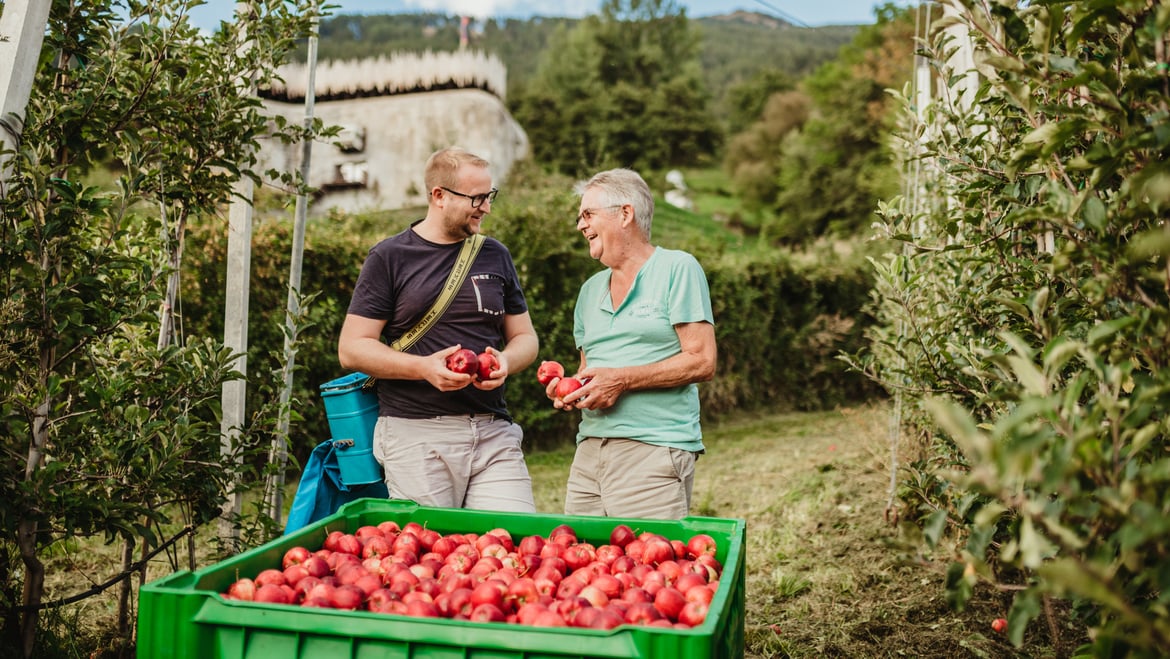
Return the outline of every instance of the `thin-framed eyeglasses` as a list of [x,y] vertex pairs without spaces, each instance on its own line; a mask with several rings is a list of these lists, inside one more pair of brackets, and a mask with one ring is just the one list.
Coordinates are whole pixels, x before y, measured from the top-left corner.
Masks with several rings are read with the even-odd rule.
[[455,195],[469,199],[472,207],[476,209],[480,208],[484,202],[493,203],[498,194],[499,190],[495,188],[486,193],[471,195],[463,193],[441,186],[439,186],[442,190]]
[[621,208],[624,204],[617,204],[608,206],[582,209],[577,216],[577,222],[583,221],[591,222],[595,215],[600,212]]

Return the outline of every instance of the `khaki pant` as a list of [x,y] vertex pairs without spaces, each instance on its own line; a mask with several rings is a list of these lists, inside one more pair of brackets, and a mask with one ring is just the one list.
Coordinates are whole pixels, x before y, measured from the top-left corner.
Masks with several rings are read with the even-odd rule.
[[412,500],[423,506],[521,512],[536,512],[531,482],[521,447],[523,432],[519,425],[487,415],[454,415],[423,419],[379,417],[374,431],[373,452],[375,459],[382,465],[390,498]]
[[626,439],[587,438],[578,444],[570,470],[566,492],[565,513],[571,515],[674,519],[685,517],[690,508],[693,485],[696,455],[692,452]]

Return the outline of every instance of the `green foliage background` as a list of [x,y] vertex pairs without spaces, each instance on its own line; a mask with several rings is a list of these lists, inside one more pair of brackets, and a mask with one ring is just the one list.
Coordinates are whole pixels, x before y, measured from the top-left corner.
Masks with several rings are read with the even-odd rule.
[[928,544],[957,556],[948,576],[948,601],[961,608],[977,585],[987,583],[1016,593],[1009,617],[1009,638],[1018,646],[1037,617],[1057,636],[1072,620],[1089,626],[1092,643],[1075,651],[1077,656],[1156,657],[1170,655],[1170,444],[1166,411],[1170,405],[1170,239],[1165,220],[1170,203],[1170,92],[1166,35],[1170,29],[1170,4],[1108,1],[997,4],[989,15],[980,4],[965,2],[962,16],[939,19],[929,54],[947,88],[935,97],[964,98],[965,71],[946,68],[953,43],[941,28],[958,22],[970,28],[982,84],[967,90],[971,103],[907,108],[925,113],[903,132],[912,164],[923,168],[910,194],[926,193],[933,204],[893,203],[883,208],[884,231],[904,247],[876,261],[875,309],[880,322],[858,367],[871,371],[901,402],[924,446],[901,486],[905,512]]
[[[862,253],[840,258],[829,251],[799,260],[773,250],[744,247],[734,233],[711,219],[670,207],[659,199],[655,219],[656,244],[692,251],[707,270],[714,305],[721,360],[715,380],[700,387],[704,412],[711,417],[749,409],[818,409],[857,401],[880,391],[834,356],[861,348],[871,276]],[[541,345],[540,358],[577,364],[571,323],[579,285],[602,266],[590,258],[574,225],[576,205],[571,178],[544,172],[529,162],[512,172],[485,223],[485,231],[508,245],[519,271]],[[330,437],[318,386],[344,374],[337,363],[336,339],[365,252],[379,239],[400,231],[426,211],[417,209],[356,216],[336,214],[312,220],[306,234],[302,293],[314,296],[306,311],[312,326],[300,334],[294,397],[299,420],[292,427],[293,455],[303,460],[314,445]],[[291,243],[290,219],[277,214],[258,221],[254,233],[249,332],[250,410],[271,397],[280,383],[278,370]],[[187,253],[183,277],[185,327],[190,337],[221,336],[226,234],[220,222],[192,226],[188,239],[204,249]],[[509,379],[507,394],[510,409],[525,431],[529,448],[554,447],[571,441],[577,427],[574,416],[553,410],[531,368]]]

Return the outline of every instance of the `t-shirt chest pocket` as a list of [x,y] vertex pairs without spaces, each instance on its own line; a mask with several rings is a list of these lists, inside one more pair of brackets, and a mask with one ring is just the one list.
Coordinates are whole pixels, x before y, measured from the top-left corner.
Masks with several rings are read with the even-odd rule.
[[473,295],[474,307],[475,311],[482,314],[495,317],[505,315],[504,296],[504,281],[501,277],[491,274],[474,274],[469,277],[470,288]]

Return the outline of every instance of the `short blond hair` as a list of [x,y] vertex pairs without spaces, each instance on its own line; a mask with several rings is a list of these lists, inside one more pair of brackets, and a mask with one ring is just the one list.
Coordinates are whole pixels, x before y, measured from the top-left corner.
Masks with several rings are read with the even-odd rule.
[[426,160],[424,179],[428,192],[437,187],[454,188],[458,183],[457,178],[460,167],[464,165],[471,165],[477,167],[486,168],[490,165],[488,161],[460,147],[455,146],[437,150]]

